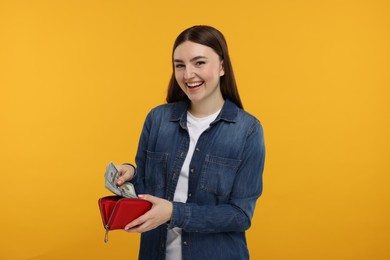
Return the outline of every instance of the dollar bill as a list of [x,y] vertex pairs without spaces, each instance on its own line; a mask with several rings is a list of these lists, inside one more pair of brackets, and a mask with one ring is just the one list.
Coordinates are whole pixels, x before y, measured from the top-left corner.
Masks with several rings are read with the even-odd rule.
[[117,195],[129,198],[137,198],[137,193],[136,195],[135,189],[132,183],[128,182],[123,183],[121,186],[117,186],[117,181],[120,176],[119,172],[115,166],[111,161],[107,166],[106,168],[105,179],[105,187],[112,192]]

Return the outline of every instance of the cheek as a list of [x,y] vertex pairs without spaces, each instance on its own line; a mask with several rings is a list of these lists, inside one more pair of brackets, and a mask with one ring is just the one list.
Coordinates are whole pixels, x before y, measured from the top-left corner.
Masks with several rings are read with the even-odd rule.
[[214,71],[209,71],[208,73],[204,75],[204,79],[211,82],[215,82],[220,80],[220,76],[218,71],[212,70]]
[[174,76],[177,82],[180,84],[180,76],[179,75],[180,73],[176,71],[174,72]]
[[221,72],[219,67],[215,64],[212,66],[211,66],[206,70],[205,71],[205,75],[204,73],[205,77],[206,77],[211,80],[219,80],[220,76],[221,76],[220,73]]
[[179,71],[180,72],[175,72],[174,74],[176,81],[181,88],[183,88],[183,84],[185,84],[181,81],[183,80],[183,76],[181,72]]

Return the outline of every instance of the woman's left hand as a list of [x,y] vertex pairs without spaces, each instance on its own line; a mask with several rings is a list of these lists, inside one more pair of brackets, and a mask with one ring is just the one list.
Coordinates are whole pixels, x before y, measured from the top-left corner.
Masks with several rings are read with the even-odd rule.
[[173,205],[170,201],[156,197],[151,195],[146,194],[144,195],[139,195],[138,198],[146,200],[152,203],[152,208],[143,215],[134,220],[125,226],[125,231],[132,232],[137,232],[142,233],[153,229],[167,222],[171,219],[173,209]]

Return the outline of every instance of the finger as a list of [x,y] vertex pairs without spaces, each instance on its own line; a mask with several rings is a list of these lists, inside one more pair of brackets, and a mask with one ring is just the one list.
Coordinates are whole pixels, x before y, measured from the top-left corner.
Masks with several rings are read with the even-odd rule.
[[160,198],[147,194],[140,194],[139,193],[138,198],[141,199],[151,202],[153,204],[157,203],[159,199]]
[[146,232],[155,228],[156,227],[158,226],[154,225],[152,221],[147,221],[141,224],[128,229],[125,229],[125,231],[130,232],[134,232],[141,233]]
[[126,225],[124,229],[126,231],[131,231],[129,230],[136,228],[134,227],[140,226],[143,222],[138,221],[138,219],[135,220]]
[[123,184],[126,180],[125,176],[120,176],[122,177],[119,177],[117,181],[117,185],[119,185],[119,186]]
[[117,185],[122,185],[122,184],[130,179],[131,175],[131,174],[127,172],[125,173],[121,176],[119,177],[117,181]]
[[122,166],[118,166],[118,169],[117,167],[120,176],[123,176],[127,171],[128,173],[128,169],[127,169]]
[[118,166],[117,167],[118,171],[120,176],[117,181],[117,185],[122,185],[123,183],[132,179],[134,175],[134,171],[132,167],[125,165],[120,165]]
[[144,227],[143,229],[142,225],[139,225],[132,228],[126,229],[124,230],[127,232],[133,232],[140,233],[145,232]]
[[146,213],[134,220],[126,225],[124,229],[127,231],[132,228],[139,226],[145,223],[149,218],[149,214],[148,213],[150,212],[146,212]]

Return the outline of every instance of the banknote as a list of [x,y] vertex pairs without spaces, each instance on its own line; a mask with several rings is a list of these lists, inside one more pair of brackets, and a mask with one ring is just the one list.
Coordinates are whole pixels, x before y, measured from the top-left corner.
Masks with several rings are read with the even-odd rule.
[[137,196],[133,184],[129,182],[126,182],[120,186],[117,185],[117,181],[120,176],[119,172],[115,166],[111,161],[107,166],[106,168],[105,179],[105,187],[115,194],[125,197],[130,198],[137,198]]

